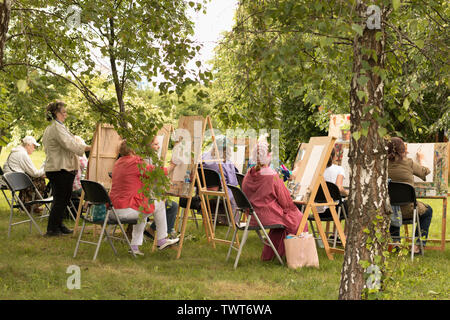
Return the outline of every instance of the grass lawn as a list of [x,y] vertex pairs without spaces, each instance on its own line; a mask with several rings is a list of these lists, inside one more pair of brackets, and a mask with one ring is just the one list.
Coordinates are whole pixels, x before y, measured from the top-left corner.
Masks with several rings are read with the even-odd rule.
[[[77,258],[72,258],[76,240],[74,236],[47,238],[39,236],[34,228],[30,235],[28,224],[13,227],[11,237],[7,239],[9,209],[2,196],[0,203],[0,300],[33,299],[166,299],[170,300],[213,299],[226,300],[243,299],[280,300],[337,299],[343,255],[335,254],[335,260],[328,260],[323,249],[318,249],[320,268],[295,270],[279,265],[277,261],[265,262],[259,261],[262,247],[256,235],[252,233],[244,249],[237,270],[233,270],[234,254],[229,262],[225,261],[227,248],[225,244],[217,243],[215,250],[207,240],[200,221],[198,229],[192,220],[189,224],[181,258],[177,260],[175,250],[169,250],[151,252],[151,242],[144,243],[145,256],[134,259],[123,244],[116,244],[119,253],[116,257],[107,243],[103,243],[96,261],[92,262],[95,246],[81,244]],[[426,251],[424,257],[419,256],[412,262],[407,258],[399,260],[403,270],[393,274],[394,283],[389,289],[389,299],[450,299],[449,269],[450,252],[448,243],[445,251]],[[440,238],[442,207],[442,202],[428,201],[434,209],[430,238]],[[70,265],[78,265],[81,270],[81,289],[67,289],[67,279],[71,274],[65,273]],[[39,167],[44,157],[42,151],[33,153],[33,159]],[[3,150],[0,159],[0,164],[4,163],[8,151]],[[226,232],[226,227],[219,227],[219,235]],[[45,220],[38,223],[45,232]],[[73,222],[67,221],[67,225],[73,227]],[[392,255],[392,262],[399,258]]]

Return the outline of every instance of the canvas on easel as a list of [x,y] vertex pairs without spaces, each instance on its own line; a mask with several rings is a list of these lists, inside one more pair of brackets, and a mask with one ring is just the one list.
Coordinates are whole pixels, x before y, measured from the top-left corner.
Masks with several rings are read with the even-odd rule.
[[[108,190],[111,188],[111,179],[108,174],[113,171],[114,164],[119,154],[119,149],[122,139],[112,125],[98,123],[93,138],[90,151],[86,176],[86,179],[100,183]],[[74,236],[78,230],[79,220],[81,213],[84,197],[84,191],[82,191],[74,227]]]
[[165,163],[167,153],[170,139],[170,135],[172,134],[173,129],[172,125],[168,124],[165,124],[157,133],[156,138],[159,142],[160,148],[158,151],[158,158],[162,161],[160,162]]
[[[330,260],[333,260],[332,252],[336,252],[343,253],[341,249],[330,248],[328,241],[324,232],[317,208],[319,206],[328,206],[332,216],[343,245],[345,248],[345,238],[336,210],[336,204],[333,200],[328,189],[326,182],[323,176],[325,169],[335,143],[337,137],[330,136],[326,137],[311,137],[295,178],[295,182],[299,184],[299,187],[293,195],[294,201],[301,202],[305,205],[302,219],[297,232],[298,236],[304,229],[310,212],[312,212],[320,234],[327,255]],[[315,203],[315,198],[320,187],[322,187],[327,203]]]

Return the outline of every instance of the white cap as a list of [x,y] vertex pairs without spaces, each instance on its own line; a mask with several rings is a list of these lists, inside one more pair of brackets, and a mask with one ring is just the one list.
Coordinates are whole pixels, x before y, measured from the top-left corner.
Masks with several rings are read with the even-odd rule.
[[22,141],[24,144],[28,144],[30,145],[32,144],[36,146],[40,146],[40,144],[36,142],[35,138],[31,136],[27,136],[23,138]]

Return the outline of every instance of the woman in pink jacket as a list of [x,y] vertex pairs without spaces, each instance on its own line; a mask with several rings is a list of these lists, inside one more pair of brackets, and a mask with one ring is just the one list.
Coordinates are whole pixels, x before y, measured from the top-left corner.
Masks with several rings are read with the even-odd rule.
[[[131,246],[135,254],[142,255],[144,254],[139,250],[139,246],[143,244],[143,236],[148,216],[153,213],[157,231],[157,247],[161,250],[178,242],[180,238],[169,239],[167,232],[165,201],[152,201],[143,195],[139,190],[143,188],[143,184],[141,180],[142,175],[138,166],[144,164],[144,160],[140,157],[131,149],[127,146],[126,139],[121,143],[119,152],[121,157],[115,162],[112,173],[112,185],[110,193],[110,198],[115,209],[119,217],[130,219],[142,218],[133,226]],[[147,172],[153,170],[154,166],[145,163]],[[168,170],[164,168],[166,175]]]
[[[267,225],[280,224],[285,226],[285,230],[273,229],[269,232],[269,236],[278,252],[281,257],[285,255],[284,240],[287,234],[296,234],[303,215],[296,206],[291,198],[290,193],[277,173],[269,167],[271,158],[271,154],[268,151],[268,144],[265,142],[259,142],[253,152],[253,159],[256,160],[256,165],[249,170],[243,180],[243,191],[251,203],[262,224]],[[262,260],[271,260],[275,255],[270,247],[265,245],[262,252]],[[252,219],[253,225],[256,225],[256,221]],[[308,231],[306,225],[304,231]]]

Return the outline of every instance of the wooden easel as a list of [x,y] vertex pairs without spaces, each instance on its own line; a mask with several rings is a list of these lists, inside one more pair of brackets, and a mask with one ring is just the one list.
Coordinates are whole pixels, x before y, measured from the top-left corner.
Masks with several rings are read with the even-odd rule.
[[[328,206],[332,215],[336,227],[343,245],[345,248],[346,239],[335,208],[336,205],[333,200],[328,189],[326,182],[323,176],[324,171],[336,139],[336,137],[312,137],[309,142],[303,160],[301,161],[298,173],[296,177],[296,182],[300,182],[301,188],[297,195],[298,199],[293,202],[304,204],[305,208],[303,212],[303,216],[298,229],[297,236],[303,231],[309,216],[311,210],[316,223],[327,255],[330,260],[333,260],[332,252],[343,253],[343,249],[330,248],[328,241],[324,232],[317,208],[319,206]],[[321,185],[327,202],[325,203],[315,203],[315,198]]]
[[[98,123],[92,140],[91,149],[89,156],[86,177],[87,180],[95,181],[103,185],[108,191],[111,187],[111,179],[108,172],[112,172],[113,167],[119,153],[118,148],[122,139],[115,130],[113,126],[108,124],[102,124]],[[82,209],[84,198],[84,191],[82,191],[76,217],[73,235],[75,236],[78,231],[79,226],[79,221]],[[93,232],[95,237],[96,225],[94,225]]]
[[[201,146],[203,142],[203,138],[206,120],[201,116],[184,116],[179,119],[178,128],[179,129],[187,130],[190,135],[190,150],[194,150],[194,157],[189,153],[190,164],[181,168],[181,172],[186,173],[188,169],[190,172],[190,184],[185,195],[182,191],[184,186],[184,182],[179,180],[175,173],[175,168],[170,177],[172,184],[170,189],[167,194],[169,195],[187,199],[187,203],[182,220],[180,239],[179,243],[175,247],[177,250],[177,259],[180,258],[184,240],[186,228],[194,191],[195,182],[198,178],[197,172],[199,160],[201,156]],[[212,230],[210,229],[211,225],[207,212],[205,201],[201,201],[201,207],[203,223],[208,242],[211,242],[211,238]],[[215,248],[214,242],[212,242],[213,247]],[[181,143],[181,141],[176,143]]]
[[[209,196],[224,197],[226,205],[226,209],[228,216],[230,225],[233,227],[233,232],[236,227],[234,216],[228,192],[226,181],[223,170],[222,163],[225,160],[219,158],[219,153],[213,128],[211,120],[208,115],[205,122],[205,132],[206,128],[206,125],[208,125],[211,133],[212,143],[214,149],[215,159],[207,160],[200,160],[201,177],[198,176],[198,171],[196,177],[199,188],[199,195],[203,204],[205,202],[209,220],[208,218],[209,224],[212,220],[212,212],[209,200]],[[207,190],[205,177],[204,175],[203,162],[215,162],[218,164],[222,185],[221,191],[217,191]],[[209,230],[211,230],[211,238],[213,242],[230,243],[231,241],[229,240],[217,238],[215,236],[214,230],[210,224]],[[240,239],[236,238],[236,242],[239,247],[239,240]]]

